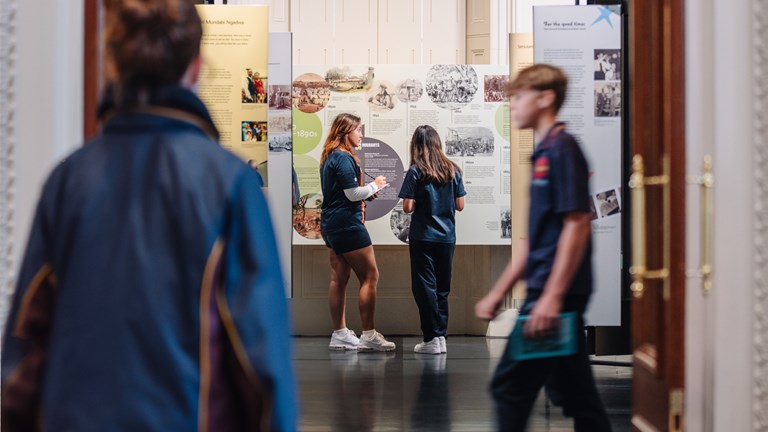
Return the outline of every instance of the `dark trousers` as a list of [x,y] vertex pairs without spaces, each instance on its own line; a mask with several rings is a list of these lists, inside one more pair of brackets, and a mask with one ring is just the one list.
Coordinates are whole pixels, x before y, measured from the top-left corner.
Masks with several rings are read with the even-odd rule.
[[[513,361],[509,356],[509,350],[505,349],[492,380],[491,390],[496,406],[499,431],[524,431],[533,405],[544,383],[552,383],[562,396],[563,411],[574,418],[574,431],[579,432],[596,432],[611,431],[611,426],[595,385],[591,367],[585,344],[585,339],[580,331],[577,338],[577,353],[569,356],[518,361]],[[575,311],[578,317],[577,329],[583,329],[583,316],[589,296],[567,296],[564,302],[563,311]],[[529,313],[538,296],[532,292],[521,309],[521,314]]]
[[453,258],[455,243],[441,243],[415,240],[411,238],[409,245],[411,272],[412,291],[419,310],[420,320],[423,337],[425,342],[437,337],[446,335],[448,319],[448,298],[450,290]]

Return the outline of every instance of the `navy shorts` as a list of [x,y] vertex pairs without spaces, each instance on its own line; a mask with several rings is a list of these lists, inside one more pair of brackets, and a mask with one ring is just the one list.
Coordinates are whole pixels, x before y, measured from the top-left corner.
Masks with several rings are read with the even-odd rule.
[[323,233],[323,238],[327,247],[333,250],[338,255],[371,246],[372,244],[368,231],[366,229],[358,230],[343,231],[332,233]]

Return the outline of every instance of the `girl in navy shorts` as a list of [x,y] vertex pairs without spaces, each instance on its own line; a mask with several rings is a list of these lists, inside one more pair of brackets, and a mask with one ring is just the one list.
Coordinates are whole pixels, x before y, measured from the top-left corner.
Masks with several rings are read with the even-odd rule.
[[[355,149],[362,144],[362,126],[360,117],[344,113],[336,116],[324,145],[320,166],[321,183],[323,198],[321,209],[321,232],[328,248],[331,268],[331,277],[329,291],[329,305],[334,328],[329,346],[331,350],[389,351],[395,350],[395,344],[388,341],[374,329],[374,320],[376,289],[379,274],[370,237],[364,225],[364,201],[376,198],[378,191],[387,185],[385,177],[380,176],[365,186],[362,181],[363,175]],[[345,303],[346,287],[352,270],[361,282],[359,294],[359,308],[363,331],[359,340],[353,331],[347,328],[345,317]]]

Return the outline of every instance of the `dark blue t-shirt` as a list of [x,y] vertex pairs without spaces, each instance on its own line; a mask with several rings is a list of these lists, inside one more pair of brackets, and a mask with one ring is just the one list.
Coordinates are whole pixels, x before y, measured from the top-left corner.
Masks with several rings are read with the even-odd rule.
[[[537,146],[532,157],[533,165],[530,193],[529,238],[529,253],[525,274],[529,290],[542,290],[552,270],[561,233],[565,214],[571,212],[590,212],[589,174],[586,160],[575,138],[566,132],[562,131],[547,138]],[[591,235],[584,256],[567,291],[567,294],[590,294],[592,290]]]
[[410,225],[409,238],[415,240],[445,243],[455,243],[455,199],[466,195],[460,171],[456,169],[453,181],[441,185],[437,183],[424,181],[419,170],[416,165],[412,165],[408,171],[399,194],[400,198],[414,199],[416,203]]
[[320,168],[321,185],[323,196],[323,202],[321,208],[321,233],[329,233],[365,229],[363,222],[363,201],[351,202],[344,193],[344,189],[360,187],[360,178],[361,172],[360,167],[351,154],[337,149],[328,156]]

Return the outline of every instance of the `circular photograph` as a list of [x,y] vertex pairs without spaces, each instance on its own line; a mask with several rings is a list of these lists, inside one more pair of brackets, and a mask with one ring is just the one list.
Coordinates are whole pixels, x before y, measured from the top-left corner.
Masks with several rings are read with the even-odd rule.
[[321,207],[324,197],[320,194],[308,194],[300,197],[299,201],[293,209],[293,227],[295,231],[303,237],[309,239],[322,239],[320,224],[321,222]]
[[397,98],[403,103],[416,102],[421,98],[424,92],[423,84],[418,79],[407,79],[398,83],[396,89]]
[[312,73],[307,73],[301,75],[294,80],[292,90],[292,104],[301,111],[307,113],[314,113],[320,111],[327,105],[330,98],[330,90],[328,82],[322,76]]
[[375,111],[390,111],[395,105],[395,93],[396,89],[392,83],[385,81],[374,81],[370,89],[367,94],[367,100],[371,109]]
[[402,199],[391,212],[390,221],[390,226],[393,233],[401,242],[408,243],[409,230],[411,219],[411,214],[405,213],[403,210],[403,203]]
[[431,100],[437,105],[442,108],[452,110],[458,110],[471,102],[478,90],[478,77],[476,71],[469,65],[433,65],[427,73],[426,87],[426,91]]

